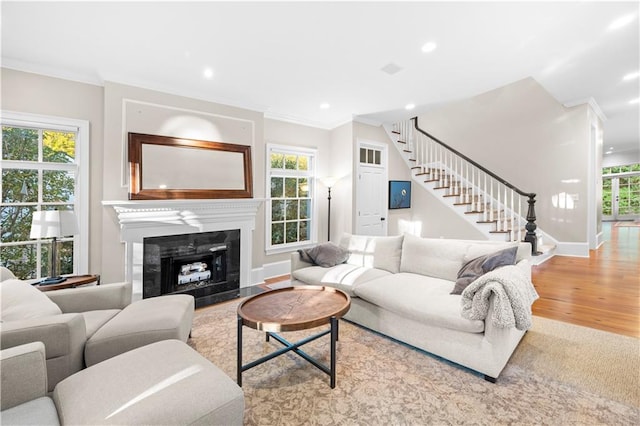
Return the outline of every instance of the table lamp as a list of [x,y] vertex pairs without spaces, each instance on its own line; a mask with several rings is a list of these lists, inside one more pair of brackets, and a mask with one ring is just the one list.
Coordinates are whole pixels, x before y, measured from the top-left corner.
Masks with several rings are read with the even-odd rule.
[[78,234],[78,228],[77,217],[73,211],[63,210],[48,210],[44,211],[34,211],[33,214],[30,234],[30,238],[37,239],[52,238],[51,257],[51,274],[47,281],[52,280],[62,280],[58,275],[57,265],[58,261],[57,238],[74,235]]

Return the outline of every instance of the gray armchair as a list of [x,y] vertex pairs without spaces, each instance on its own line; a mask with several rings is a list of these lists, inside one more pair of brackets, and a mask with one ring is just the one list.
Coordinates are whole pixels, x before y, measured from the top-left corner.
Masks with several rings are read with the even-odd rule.
[[2,349],[38,341],[43,343],[46,349],[46,360],[49,391],[61,380],[82,369],[138,347],[162,340],[171,339],[186,341],[190,333],[194,310],[194,302],[192,296],[176,295],[145,299],[131,304],[131,283],[118,283],[45,292],[41,292],[24,281],[9,279],[0,283],[1,302],[0,345]]
[[184,343],[174,340],[166,340],[135,349],[72,375],[59,383],[55,388],[51,396],[47,395],[47,380],[44,343],[36,342],[0,351],[2,424],[24,424],[53,425],[67,424],[80,425],[116,424],[120,425],[143,424],[160,425],[164,424],[241,425],[243,421],[244,396],[241,388],[223,372]]

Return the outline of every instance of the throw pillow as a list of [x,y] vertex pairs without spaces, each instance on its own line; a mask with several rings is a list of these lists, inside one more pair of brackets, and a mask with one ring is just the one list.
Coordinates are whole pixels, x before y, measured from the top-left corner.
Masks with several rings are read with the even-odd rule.
[[305,249],[299,249],[298,251],[302,260],[309,263],[314,263],[313,261],[307,253],[307,250]]
[[318,245],[310,249],[303,250],[308,257],[317,265],[324,267],[331,267],[345,262],[349,258],[350,252],[331,242],[326,242]]
[[475,258],[464,264],[460,270],[453,290],[450,294],[462,294],[463,290],[470,284],[484,274],[500,267],[515,264],[516,256],[518,247],[514,246],[500,251]]
[[400,266],[402,250],[403,236],[380,237],[372,237],[370,242],[373,252],[373,267],[379,269],[385,270],[392,273],[396,273],[400,272]]
[[11,279],[0,282],[0,293],[2,296],[0,299],[0,318],[3,322],[8,321],[24,320],[62,314],[61,309],[43,292],[32,286],[28,282],[16,279]]

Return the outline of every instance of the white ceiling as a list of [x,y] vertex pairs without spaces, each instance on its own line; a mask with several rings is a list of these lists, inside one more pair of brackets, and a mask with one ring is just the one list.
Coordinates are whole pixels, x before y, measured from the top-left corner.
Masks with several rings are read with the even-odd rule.
[[[530,76],[538,80],[558,101],[567,104],[594,99],[605,115],[605,149],[614,146],[616,151],[639,150],[639,78],[623,81],[624,76],[640,70],[639,2],[402,2],[58,2],[2,2],[2,66],[98,84],[108,80],[266,112],[266,116],[330,129],[353,118],[381,122],[409,117],[451,101],[467,98]],[[393,62],[402,69],[391,76],[380,69]],[[428,41],[437,42],[437,50],[424,54],[420,48]],[[626,15],[631,21],[618,29],[611,29],[611,24]],[[203,78],[205,66],[213,68],[213,79]],[[408,102],[417,105],[413,112],[403,109]],[[330,109],[320,109],[321,103],[330,103]]]

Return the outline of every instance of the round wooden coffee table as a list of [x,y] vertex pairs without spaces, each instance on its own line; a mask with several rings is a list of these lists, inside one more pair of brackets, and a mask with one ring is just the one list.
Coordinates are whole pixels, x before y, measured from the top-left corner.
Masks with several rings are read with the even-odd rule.
[[[238,334],[237,379],[238,385],[242,386],[242,372],[254,367],[285,353],[291,350],[330,376],[331,388],[335,388],[336,344],[338,337],[338,321],[350,308],[350,297],[342,291],[331,287],[305,285],[284,288],[261,293],[244,300],[238,307]],[[271,336],[285,347],[243,366],[242,353],[242,332],[243,326],[265,331],[267,342]],[[303,345],[328,334],[331,334],[330,367],[326,366],[298,348]],[[290,343],[277,333],[282,332],[302,330],[320,326],[329,323],[329,329],[294,343]]]

